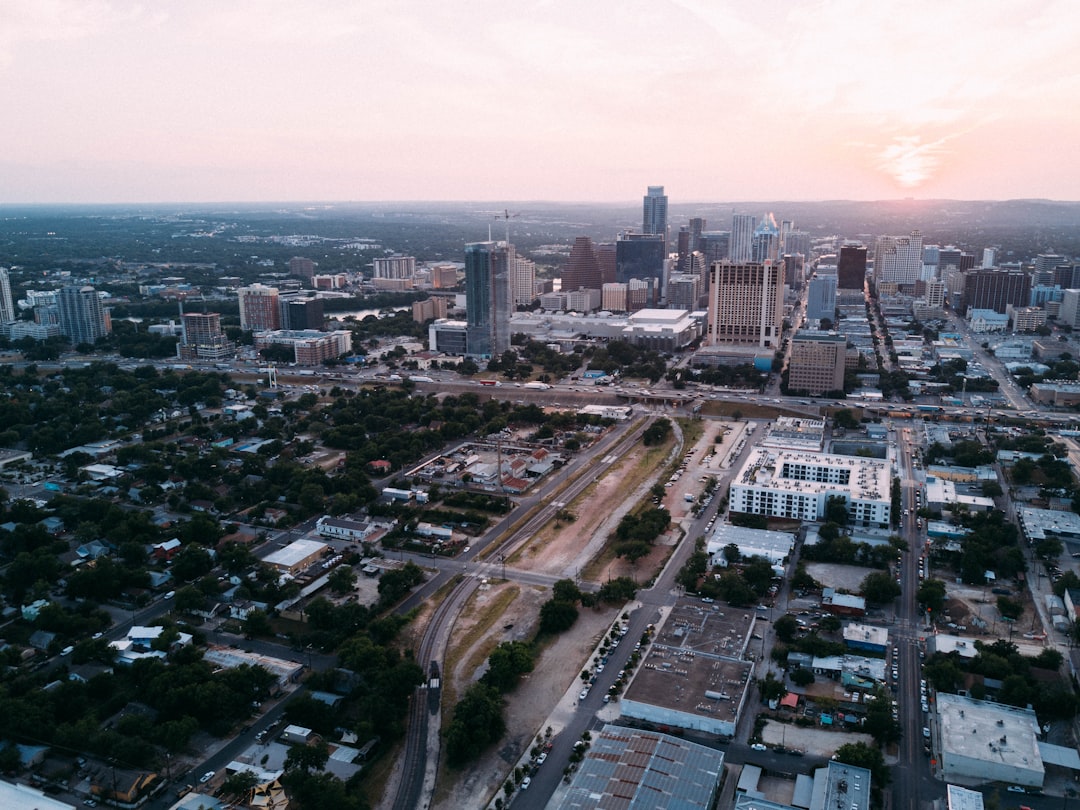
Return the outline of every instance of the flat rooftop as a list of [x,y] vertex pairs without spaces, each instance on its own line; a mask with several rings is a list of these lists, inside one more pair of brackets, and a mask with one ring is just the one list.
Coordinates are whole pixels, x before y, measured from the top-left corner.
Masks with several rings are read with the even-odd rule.
[[724,752],[667,735],[610,725],[606,725],[595,737],[564,799],[558,806],[560,810],[604,808],[608,810],[644,810],[662,807],[683,810],[709,810],[713,805],[723,767]]
[[1037,742],[1038,722],[1034,712],[945,693],[938,693],[937,704],[943,756],[953,755],[994,764],[1000,764],[1041,771],[1044,767]]
[[744,690],[752,672],[753,664],[743,659],[749,642],[754,618],[752,611],[721,605],[684,600],[677,603],[649,646],[647,654],[625,694],[625,698],[641,703],[691,714],[699,714],[714,720],[735,722]]
[[[886,500],[890,497],[891,471],[888,462],[870,458],[781,449],[757,446],[748,456],[742,468],[732,481],[733,485],[751,486],[791,492],[820,494],[846,490],[851,498],[863,501]],[[785,476],[785,471],[808,469],[836,471],[837,476],[846,480],[829,481]]]
[[326,543],[309,539],[300,539],[266,556],[262,561],[268,564],[284,568],[290,568],[312,555],[320,554],[328,547]]
[[1037,508],[1023,507],[1018,510],[1022,527],[1027,538],[1033,542],[1040,541],[1050,536],[1057,536],[1080,537],[1080,516],[1073,512],[1067,512]]

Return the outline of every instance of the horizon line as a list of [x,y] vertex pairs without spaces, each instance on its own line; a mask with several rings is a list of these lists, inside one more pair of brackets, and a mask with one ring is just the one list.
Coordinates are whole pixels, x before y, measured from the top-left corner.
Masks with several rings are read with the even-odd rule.
[[[258,200],[214,200],[100,201],[46,201],[0,202],[0,208],[35,207],[97,207],[242,205],[247,206],[278,206],[389,205],[432,204],[496,205],[501,206],[525,204],[613,206],[636,206],[642,204],[638,198],[624,201],[602,200],[563,200],[539,198],[503,199],[416,199],[362,200],[358,199]],[[908,203],[912,204],[949,202],[960,203],[1008,203],[1012,202],[1078,204],[1080,200],[1062,199],[1043,197],[973,198],[946,197],[846,198],[839,197],[810,199],[748,199],[714,200],[692,199],[673,203],[669,198],[669,205],[736,205],[838,203]]]

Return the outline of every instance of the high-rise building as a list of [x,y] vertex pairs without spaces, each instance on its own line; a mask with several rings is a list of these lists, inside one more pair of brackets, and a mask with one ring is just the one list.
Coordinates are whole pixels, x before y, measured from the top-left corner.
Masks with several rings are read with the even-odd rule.
[[415,274],[416,266],[416,261],[414,256],[394,255],[393,256],[376,258],[373,261],[373,278],[402,279],[410,278]]
[[11,290],[9,272],[7,268],[0,268],[0,324],[5,323],[10,323],[16,321],[14,304]]
[[1066,259],[1063,255],[1052,253],[1044,253],[1039,255],[1035,258],[1034,265],[1034,270],[1037,274],[1041,271],[1047,271],[1052,273],[1057,266],[1065,263]]
[[791,339],[791,354],[789,360],[788,390],[795,392],[805,392],[814,396],[843,390],[847,339],[842,335],[826,333],[800,331]]
[[797,254],[807,258],[811,256],[811,247],[810,234],[800,230],[793,230],[786,235],[783,240],[783,252],[790,254]]
[[1080,264],[1066,264],[1057,265],[1055,269],[1054,285],[1063,289],[1073,289],[1080,288]]
[[511,267],[515,253],[513,245],[503,242],[489,242],[467,243],[465,250],[465,276],[468,353],[471,357],[486,358],[500,355],[510,347],[509,321],[512,311],[510,284]]
[[985,269],[990,269],[994,267],[996,263],[996,248],[983,248],[981,268]]
[[289,266],[290,275],[296,276],[310,280],[315,274],[316,264],[313,260],[303,257],[294,257],[290,259]]
[[920,231],[916,230],[909,236],[902,237],[884,236],[878,237],[875,251],[874,270],[876,283],[894,283],[900,286],[913,286],[920,279],[922,267],[922,237]]
[[457,286],[458,280],[458,269],[453,265],[438,265],[431,267],[431,281],[433,289],[447,289]]
[[[513,308],[520,305],[527,306],[535,299],[535,286],[536,266],[534,261],[515,253],[511,267],[511,299]],[[594,288],[599,290],[599,284]]]
[[835,318],[837,285],[837,276],[817,276],[809,282],[806,310],[806,319],[811,320],[827,319],[831,321]]
[[780,344],[783,314],[784,268],[783,262],[748,263],[722,261],[711,264],[708,289],[709,307],[706,339],[709,346],[730,343],[757,345],[761,347],[775,347]]
[[681,226],[677,236],[677,272],[685,273],[689,261],[690,247],[690,232],[688,226]]
[[663,282],[665,254],[664,241],[661,236],[649,234],[622,233],[616,243],[616,281],[625,282],[632,280],[647,280],[652,284],[653,298],[651,305],[656,303]]
[[601,289],[603,282],[599,261],[591,238],[587,236],[577,236],[572,246],[568,259],[562,273],[562,290],[567,291],[581,289]]
[[596,251],[597,260],[599,265],[602,283],[615,283],[617,279],[617,249],[615,243],[607,242],[596,244]]
[[58,297],[59,324],[61,333],[69,338],[73,344],[92,344],[111,332],[111,321],[96,290],[91,286],[67,286],[60,289]]
[[850,290],[864,290],[867,264],[867,247],[860,245],[845,245],[840,248],[837,273],[839,289]]
[[715,261],[721,261],[729,258],[731,233],[727,231],[704,231],[699,240],[699,249],[708,265]]
[[780,232],[772,212],[765,215],[754,230],[752,240],[751,260],[755,262],[775,261],[779,256]]
[[281,316],[279,320],[281,329],[288,330],[321,330],[324,325],[324,309],[323,300],[319,298],[280,297]]
[[245,331],[264,331],[280,329],[281,324],[279,302],[279,289],[256,283],[246,287],[241,287],[237,289],[241,329]]
[[756,216],[734,214],[733,217],[732,228],[730,236],[728,257],[732,262],[741,263],[750,261],[752,256],[754,231],[756,227]]
[[1031,282],[1033,286],[1053,286],[1056,276],[1056,267],[1043,267],[1033,269],[1031,276]]
[[658,235],[663,238],[666,246],[667,232],[667,221],[668,199],[664,192],[664,186],[648,186],[647,193],[643,199],[643,223],[642,230],[644,234]]
[[1057,318],[1058,322],[1073,329],[1080,328],[1080,289],[1070,289],[1064,291]]
[[221,328],[219,313],[181,313],[181,322],[183,329],[183,338],[177,345],[177,358],[183,360],[196,360],[217,361],[234,357],[236,350],[235,344],[228,340]]
[[980,269],[967,272],[964,277],[963,313],[970,309],[990,309],[1000,314],[1005,314],[1009,306],[1018,307],[1027,306],[1030,298],[1031,276],[1021,270],[987,270]]
[[691,311],[697,309],[700,296],[700,279],[697,275],[687,274],[674,274],[669,280],[667,288],[667,305],[669,309],[681,309]]

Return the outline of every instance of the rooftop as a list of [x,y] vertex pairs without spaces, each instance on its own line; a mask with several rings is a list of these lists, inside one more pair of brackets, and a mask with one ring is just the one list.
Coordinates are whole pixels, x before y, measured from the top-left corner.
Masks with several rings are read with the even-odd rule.
[[565,810],[602,807],[606,810],[642,810],[660,807],[682,810],[707,809],[713,806],[723,765],[723,752],[664,734],[606,725],[596,736],[559,808]]
[[677,603],[657,633],[638,671],[625,693],[625,699],[685,713],[702,715],[717,721],[736,722],[743,692],[752,673],[752,664],[743,659],[750,637],[753,620],[752,611],[722,605],[701,603],[695,600]]
[[940,692],[937,697],[937,705],[943,757],[954,756],[1029,770],[1042,771],[1044,767],[1037,742],[1038,722],[1034,711],[1016,708]]

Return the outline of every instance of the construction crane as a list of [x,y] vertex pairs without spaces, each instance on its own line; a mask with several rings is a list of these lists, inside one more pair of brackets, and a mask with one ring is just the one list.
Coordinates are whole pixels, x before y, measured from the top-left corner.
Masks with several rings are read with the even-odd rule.
[[[519,212],[512,213],[505,209],[504,209],[503,213],[494,215],[496,220],[505,220],[505,224],[506,232],[505,230],[507,244],[509,244],[509,222],[511,219],[521,217]],[[489,234],[489,240],[490,238],[490,232]]]

